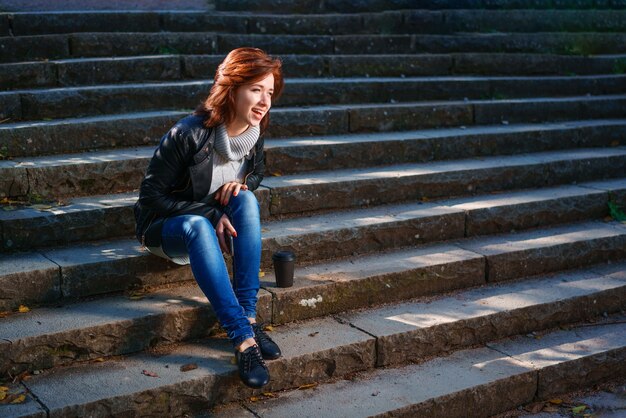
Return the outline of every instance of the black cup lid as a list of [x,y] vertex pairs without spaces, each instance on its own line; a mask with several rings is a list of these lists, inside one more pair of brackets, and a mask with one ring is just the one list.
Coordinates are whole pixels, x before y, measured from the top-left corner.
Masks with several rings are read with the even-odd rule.
[[274,261],[293,261],[295,260],[295,256],[293,252],[286,250],[282,250],[284,251],[278,251],[274,253],[272,257]]

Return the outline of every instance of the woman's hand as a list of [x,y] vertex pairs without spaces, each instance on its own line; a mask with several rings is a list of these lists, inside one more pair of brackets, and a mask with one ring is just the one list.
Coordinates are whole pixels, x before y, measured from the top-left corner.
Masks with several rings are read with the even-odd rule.
[[240,190],[248,190],[248,186],[237,182],[230,182],[225,184],[217,191],[215,195],[215,199],[223,206],[227,205],[231,196],[237,196]]
[[217,224],[215,229],[219,244],[222,251],[223,252],[230,254],[230,246],[226,242],[226,234],[237,237],[237,233],[226,214],[224,214],[220,219]]

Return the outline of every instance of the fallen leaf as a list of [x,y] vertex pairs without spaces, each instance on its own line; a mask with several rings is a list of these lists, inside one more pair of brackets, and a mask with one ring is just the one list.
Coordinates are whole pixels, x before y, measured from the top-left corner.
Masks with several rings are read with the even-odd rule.
[[262,227],[261,232],[268,232],[271,230],[268,228],[263,228]]
[[12,211],[17,209],[17,207],[11,206],[4,206],[1,208],[5,211]]
[[26,313],[30,311],[30,310],[27,306],[23,305],[20,305],[18,309],[18,312],[22,313]]
[[52,209],[52,207],[51,205],[41,204],[32,204],[34,205],[30,205],[30,208],[38,210],[47,210]]
[[260,398],[255,396],[251,396],[253,397],[250,397],[250,401],[252,402],[256,402],[260,400]]
[[317,383],[310,383],[312,384],[307,384],[299,386],[298,389],[300,390],[304,390],[316,387],[319,384]]
[[131,291],[129,294],[129,299],[132,300],[140,300],[144,298],[145,296],[145,292],[143,291]]
[[8,391],[9,389],[8,387],[4,386],[0,386],[0,391]]
[[0,318],[8,317],[9,316],[11,312],[7,311],[2,311],[4,312],[0,312]]
[[7,396],[7,393],[5,392],[0,392],[0,401],[4,400]]
[[263,329],[264,331],[268,331],[270,332],[274,331],[274,329],[272,325],[265,325]]
[[558,405],[562,404],[563,401],[560,399],[551,399],[550,398],[549,403],[556,405]]
[[105,360],[104,358],[100,357],[93,360],[96,362],[104,362]]
[[313,337],[317,335],[318,334],[320,333],[317,331],[312,333],[311,334],[310,332],[309,337]]
[[180,367],[181,372],[185,372],[193,370],[198,368],[197,364],[195,363],[188,363],[190,364],[186,364]]
[[236,365],[237,363],[236,357],[231,357],[230,362],[231,364]]
[[277,396],[277,395],[271,392],[265,392],[261,394],[264,396],[270,398],[276,398]]
[[550,413],[558,412],[559,410],[559,409],[553,406],[545,406],[542,411]]
[[147,376],[152,377],[158,378],[159,376],[155,373],[147,370],[143,370],[142,373],[143,374]]
[[587,408],[586,405],[579,405],[581,406],[573,407],[571,410],[572,412],[576,414],[580,414],[582,412]]
[[265,272],[261,271],[259,271],[259,278],[261,278],[265,276]]
[[9,403],[14,404],[19,404],[24,402],[26,398],[27,397],[23,394],[22,394],[18,396]]

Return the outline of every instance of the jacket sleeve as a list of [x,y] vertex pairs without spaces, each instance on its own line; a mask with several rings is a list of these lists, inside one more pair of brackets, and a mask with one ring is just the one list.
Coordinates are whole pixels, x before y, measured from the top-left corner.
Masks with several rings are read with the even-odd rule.
[[264,177],[265,167],[264,142],[264,138],[260,137],[257,142],[255,146],[255,152],[253,169],[251,173],[246,177],[245,184],[247,185],[249,190],[253,191],[258,188],[260,184]]
[[154,212],[160,217],[187,213],[204,214],[215,226],[223,214],[218,208],[212,207],[200,202],[187,201],[177,199],[172,193],[173,188],[186,173],[189,165],[188,157],[196,151],[190,148],[194,142],[189,133],[175,126],[163,137],[150,162],[145,176],[140,186],[139,201],[141,205]]

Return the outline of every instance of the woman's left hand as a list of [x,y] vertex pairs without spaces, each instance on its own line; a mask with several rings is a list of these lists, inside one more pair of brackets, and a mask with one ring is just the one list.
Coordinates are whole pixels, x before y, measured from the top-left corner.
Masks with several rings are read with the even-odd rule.
[[230,182],[225,184],[217,191],[215,195],[215,199],[223,206],[227,205],[231,196],[237,196],[240,190],[248,190],[248,186],[237,182]]

